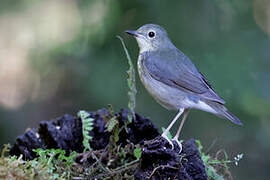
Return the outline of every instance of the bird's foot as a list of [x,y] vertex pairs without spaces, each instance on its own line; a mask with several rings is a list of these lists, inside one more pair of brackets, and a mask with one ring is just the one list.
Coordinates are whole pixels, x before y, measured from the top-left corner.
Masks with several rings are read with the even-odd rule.
[[167,141],[171,146],[172,150],[174,150],[178,151],[179,155],[182,151],[182,146],[181,142],[178,141],[178,139],[174,138],[171,140],[167,137],[167,135],[163,133],[161,136],[165,139],[167,140]]
[[172,149],[174,149],[174,145],[172,141],[167,137],[167,135],[163,133],[161,136],[165,139],[166,139],[169,144],[170,144]]
[[182,145],[181,141],[178,140],[178,138],[173,138],[173,142],[176,142],[179,148],[179,153],[178,151],[179,155],[182,151]]

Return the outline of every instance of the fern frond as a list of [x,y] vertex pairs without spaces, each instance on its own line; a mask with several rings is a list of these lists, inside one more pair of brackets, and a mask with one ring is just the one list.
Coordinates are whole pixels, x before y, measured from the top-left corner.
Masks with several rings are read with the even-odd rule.
[[88,150],[92,150],[92,149],[90,145],[90,143],[89,143],[92,138],[89,134],[90,131],[93,130],[93,123],[94,119],[89,116],[91,115],[87,112],[83,110],[82,110],[78,112],[78,117],[80,117],[82,121],[82,128],[83,140],[84,152]]

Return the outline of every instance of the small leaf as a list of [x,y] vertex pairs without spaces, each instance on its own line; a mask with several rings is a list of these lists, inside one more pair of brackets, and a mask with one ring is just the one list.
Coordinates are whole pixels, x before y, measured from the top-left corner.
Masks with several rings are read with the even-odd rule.
[[117,143],[119,139],[119,126],[117,122],[116,127],[114,130],[114,135],[115,143]]
[[[172,140],[173,137],[172,136],[170,132],[168,132],[167,135],[168,139]],[[164,126],[163,128],[162,126],[162,132],[166,131],[165,130]]]
[[111,132],[114,128],[117,123],[118,125],[118,120],[114,117],[112,118],[108,121],[106,125],[108,133],[109,132]]
[[142,153],[142,149],[140,148],[135,148],[134,151],[134,156],[138,159],[140,159]]

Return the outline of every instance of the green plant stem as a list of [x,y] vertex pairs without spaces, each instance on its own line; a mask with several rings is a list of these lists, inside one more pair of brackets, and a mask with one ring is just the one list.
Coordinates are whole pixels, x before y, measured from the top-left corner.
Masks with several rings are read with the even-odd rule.
[[129,122],[132,122],[132,116],[134,120],[135,118],[135,114],[136,98],[136,94],[137,92],[135,82],[135,72],[133,64],[130,57],[129,53],[123,40],[120,36],[116,36],[121,42],[125,52],[126,56],[128,60],[129,68],[128,72],[127,70],[128,76],[127,82],[128,84],[129,90],[128,94],[129,98],[128,106],[131,112],[132,113],[128,115],[128,118]]

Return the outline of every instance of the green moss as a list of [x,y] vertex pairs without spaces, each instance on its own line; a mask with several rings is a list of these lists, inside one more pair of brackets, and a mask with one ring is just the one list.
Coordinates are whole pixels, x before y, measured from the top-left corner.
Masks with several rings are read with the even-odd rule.
[[11,180],[9,179],[32,180],[37,180],[60,179],[64,179],[69,178],[71,174],[67,173],[70,167],[74,156],[74,152],[69,156],[65,156],[63,150],[36,150],[40,156],[34,160],[26,161],[22,159],[22,156],[18,157],[14,156],[4,156],[9,150],[9,145],[5,145],[2,151],[0,162],[0,179],[4,179]]

